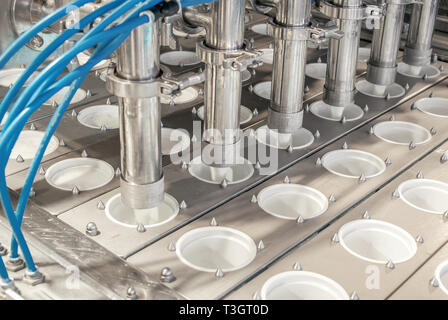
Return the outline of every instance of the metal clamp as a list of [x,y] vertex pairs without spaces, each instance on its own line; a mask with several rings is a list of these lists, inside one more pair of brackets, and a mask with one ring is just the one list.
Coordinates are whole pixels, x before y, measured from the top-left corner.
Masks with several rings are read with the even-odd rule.
[[329,17],[333,19],[344,20],[361,20],[366,18],[366,5],[361,5],[357,7],[348,7],[338,6],[323,0],[320,4],[320,12]]
[[245,46],[241,49],[229,51],[230,50],[219,50],[210,48],[205,45],[205,41],[197,42],[196,49],[197,54],[202,61],[207,64],[220,65],[226,68],[241,72],[245,70],[249,67],[254,68],[258,66],[262,65],[262,61],[258,59],[260,59],[262,55],[261,51],[253,49],[247,49]]

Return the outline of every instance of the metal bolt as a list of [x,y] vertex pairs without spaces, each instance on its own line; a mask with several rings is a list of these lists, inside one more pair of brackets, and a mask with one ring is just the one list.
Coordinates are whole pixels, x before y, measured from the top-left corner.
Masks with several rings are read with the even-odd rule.
[[129,288],[128,286],[126,297],[129,300],[135,300],[137,299],[137,295],[135,290],[134,287],[130,286]]
[[173,273],[171,269],[167,267],[166,267],[162,269],[160,279],[161,282],[170,283],[176,280],[176,278]]
[[99,229],[98,231],[97,225],[93,222],[89,222],[86,227],[86,234],[90,236],[96,236],[100,234]]

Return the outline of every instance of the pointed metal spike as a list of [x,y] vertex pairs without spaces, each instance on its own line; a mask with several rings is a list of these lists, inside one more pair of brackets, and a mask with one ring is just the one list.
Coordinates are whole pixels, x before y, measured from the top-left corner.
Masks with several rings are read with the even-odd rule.
[[429,98],[434,98],[434,92],[432,92],[429,94]]
[[51,105],[53,108],[57,108],[58,107],[58,103],[54,100],[53,99]]
[[182,161],[181,166],[182,169],[184,170],[188,169],[188,164],[184,161]]
[[439,287],[439,282],[436,277],[433,277],[430,281],[430,285],[434,287]]
[[345,124],[347,121],[345,116],[343,116],[340,121],[341,124]]
[[419,170],[416,176],[417,179],[423,179],[424,177],[424,175],[422,171],[420,170]]
[[40,175],[45,175],[46,173],[46,171],[44,167],[40,167],[39,172]]
[[186,204],[185,200],[182,200],[181,204],[180,202],[180,209],[185,210],[187,207],[187,202]]
[[23,157],[19,154],[16,158],[16,161],[19,163],[23,163],[24,161]]
[[388,92],[385,98],[386,100],[390,100],[391,98],[390,92],[389,94]]
[[334,194],[331,194],[329,197],[329,201],[332,202],[336,202],[336,198]]
[[210,226],[218,226],[218,223],[215,217],[213,217],[210,223]]
[[412,140],[409,145],[409,149],[412,150],[416,148],[416,145]]
[[299,261],[296,261],[293,265],[292,269],[295,271],[301,271],[303,270],[301,265]]
[[368,211],[366,210],[363,215],[362,218],[365,219],[370,219],[371,218]]
[[437,133],[437,131],[433,126],[430,130],[430,134],[433,136],[435,136]]
[[36,193],[33,187],[32,189],[31,187],[29,195],[30,198],[34,198],[36,195]]
[[310,89],[308,85],[306,85],[304,91],[305,94],[310,92]]
[[392,270],[393,269],[395,268],[395,264],[391,261],[393,260],[388,260],[386,264],[386,266],[387,268]]
[[374,128],[372,127],[370,127],[369,132],[370,135],[374,135]]
[[82,157],[84,158],[88,157],[88,154],[86,150],[84,149],[81,154]]
[[121,171],[120,167],[117,167],[116,171],[115,169],[115,175],[116,177],[120,177],[121,175]]
[[252,194],[251,203],[257,203],[257,198],[254,194],[253,196]]
[[317,165],[315,166],[321,166],[322,165],[322,161],[320,157],[319,156],[316,160],[315,164]]
[[416,103],[412,103],[411,108],[411,110],[416,110],[417,108],[415,104]]
[[421,244],[424,243],[424,239],[422,235],[418,235],[416,238],[416,242]]
[[363,109],[365,111],[363,112],[368,112],[369,110],[369,108],[367,104],[366,104]]
[[423,80],[426,81],[428,80],[428,76],[426,73],[423,77]]
[[66,146],[66,144],[64,140],[62,138],[59,143],[59,146],[64,147]]
[[350,297],[351,300],[360,300],[358,293],[355,291],[354,290]]
[[289,184],[290,182],[290,180],[288,176],[285,176],[284,180],[282,181],[286,184]]
[[259,113],[258,109],[256,108],[254,108],[253,112],[252,110],[253,116],[257,116]]
[[407,92],[410,88],[410,87],[409,83],[406,83],[405,87],[404,87]]
[[362,173],[358,180],[360,184],[361,183],[367,182],[365,181],[367,180],[365,175],[366,174]]
[[299,224],[303,224],[305,221],[303,217],[304,216],[299,215],[297,219],[296,218],[296,223]]
[[440,160],[442,164],[443,163],[444,163],[448,161],[448,151],[447,151],[443,153]]
[[100,129],[101,132],[106,132],[107,130],[107,129],[106,125],[103,124]]
[[320,56],[317,60],[317,63],[322,63],[322,60]]
[[193,107],[191,111],[193,115],[194,114],[197,114],[197,110],[196,107]]
[[75,185],[72,190],[72,194],[75,195],[79,195],[80,192],[79,188]]
[[307,113],[310,112],[310,105],[308,104],[306,104],[304,109],[306,113],[307,111]]
[[142,233],[146,232],[146,229],[144,225],[142,224],[138,224],[137,227],[137,232]]
[[316,130],[314,134],[314,137],[317,139],[319,139],[321,135],[319,130]]
[[107,105],[111,105],[111,99],[109,98],[107,98],[106,103]]
[[104,203],[100,200],[97,204],[97,209],[102,210],[106,209],[105,208],[105,207]]
[[228,183],[226,179],[224,179],[221,183],[221,187],[224,188],[226,188],[228,185]]
[[262,299],[261,296],[257,290],[253,295],[252,298],[252,300],[260,300]]
[[385,160],[385,162],[386,166],[390,166],[392,163],[391,159],[389,158],[391,157],[387,157]]
[[292,153],[294,149],[293,149],[292,145],[288,145],[290,146],[287,148],[288,153]]
[[260,162],[258,160],[254,166],[255,169],[260,170],[261,168]]
[[395,121],[395,116],[393,115],[391,115],[389,119],[391,121]]
[[220,267],[219,266],[216,270],[215,275],[217,278],[221,278],[224,277],[224,273]]
[[36,127],[34,123],[31,123],[30,128],[30,130],[34,130],[32,131],[36,130]]
[[439,69],[442,73],[444,70],[444,66],[442,65],[440,65]]
[[176,246],[174,242],[172,241],[171,241],[168,246],[168,251],[172,252],[176,251]]
[[261,240],[260,240],[257,246],[258,251],[261,251],[265,249],[265,246],[263,241]]
[[338,233],[335,233],[332,237],[331,241],[334,243],[339,243],[339,237]]
[[91,97],[92,95],[92,93],[90,89],[89,89],[86,91],[86,95],[87,97]]
[[347,142],[344,142],[343,146],[342,144],[342,149],[348,149],[348,145]]
[[398,198],[396,199],[400,198],[400,192],[399,194],[398,190],[396,190],[392,193],[392,197],[394,198]]

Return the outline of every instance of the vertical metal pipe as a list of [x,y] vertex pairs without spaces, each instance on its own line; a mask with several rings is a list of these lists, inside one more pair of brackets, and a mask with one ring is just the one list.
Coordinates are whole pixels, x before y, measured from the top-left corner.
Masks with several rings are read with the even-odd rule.
[[[125,97],[119,98],[120,120],[121,166],[121,184],[122,201],[127,205],[133,208],[147,208],[157,205],[163,198],[163,183],[159,185],[156,193],[150,186],[161,180],[163,176],[161,156],[161,114],[159,96],[149,98],[141,98]],[[117,75],[122,79],[137,81],[144,81],[156,79],[159,75],[159,49],[157,27],[157,23],[148,23],[133,30],[128,38],[119,48],[118,53]]]
[[413,8],[412,13],[407,41],[404,53],[404,62],[410,65],[418,66],[422,66],[430,64],[432,51],[431,47],[432,45],[432,39],[436,17],[437,17],[438,5],[438,0],[424,0],[423,4],[413,4]]

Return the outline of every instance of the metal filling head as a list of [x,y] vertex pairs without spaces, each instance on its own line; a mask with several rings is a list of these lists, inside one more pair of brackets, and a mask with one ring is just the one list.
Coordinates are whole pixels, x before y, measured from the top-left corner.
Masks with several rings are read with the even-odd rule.
[[339,107],[330,105],[321,100],[315,102],[311,104],[310,109],[311,113],[318,117],[326,120],[335,121],[340,121],[344,118],[347,122],[359,120],[364,116],[364,112],[361,107],[354,104],[349,104],[343,107]]
[[78,121],[83,125],[90,128],[101,130],[102,128],[111,129],[119,129],[119,109],[117,105],[98,105],[96,106],[89,107],[80,111],[77,117]]
[[434,116],[446,118],[448,117],[448,99],[446,98],[440,98],[434,97],[436,98],[426,98],[419,100],[414,103],[414,106],[419,110],[427,114]]
[[408,77],[418,78],[421,79],[425,77],[429,79],[437,77],[441,74],[440,73],[439,69],[431,65],[419,66],[415,66],[407,64],[402,62],[398,64],[397,71],[398,73]]
[[160,55],[160,62],[166,65],[175,66],[188,66],[197,64],[201,62],[197,56],[195,52],[187,51],[170,51],[172,52],[167,52]]
[[402,97],[407,91],[400,85],[396,83],[387,86],[377,85],[370,82],[366,80],[362,80],[356,83],[356,89],[363,94],[369,96],[377,98],[384,98],[388,97],[392,99]]
[[432,137],[430,131],[419,125],[413,123],[400,121],[385,121],[377,124],[373,126],[373,131],[374,135],[384,141],[389,143],[409,146],[412,141],[416,145],[424,144],[430,141],[431,137]]
[[271,81],[264,81],[266,82],[261,82],[257,84],[253,87],[253,92],[258,96],[265,99],[270,100],[271,92]]
[[25,70],[24,68],[12,68],[8,69],[5,69],[0,71],[0,86],[4,87],[8,87],[14,84],[18,80]]
[[223,184],[224,181],[226,185],[229,184],[235,184],[243,182],[250,178],[253,175],[254,171],[253,165],[246,159],[242,157],[238,159],[235,164],[228,167],[214,167],[203,163],[201,156],[199,156],[192,160],[189,166],[189,173],[194,177],[204,182],[214,184]]
[[292,148],[292,150],[296,150],[305,148],[311,145],[314,141],[314,135],[308,130],[304,128],[299,128],[293,133],[279,133],[278,131],[269,129],[267,125],[261,127],[256,130],[256,137],[258,141],[263,144],[274,148],[281,149],[285,149]]
[[183,104],[191,102],[197,99],[199,95],[199,93],[197,89],[193,87],[189,87],[181,91],[179,95],[171,97],[171,96],[162,94],[160,97],[160,102],[164,104],[169,104],[173,101],[176,104]]
[[[64,99],[70,88],[71,87],[68,86],[64,87],[50,99],[46,102],[43,104],[48,105],[53,105],[55,104],[60,105]],[[86,99],[87,97],[87,93],[84,89],[80,88],[76,91],[76,92],[71,101],[70,104],[75,104],[80,102]]]
[[273,63],[273,58],[274,50],[271,48],[270,48],[259,49],[262,53],[261,59],[265,65],[266,64],[272,65]]
[[336,175],[348,178],[354,178],[358,179],[362,176],[366,178],[372,178],[380,175],[387,169],[384,161],[375,155],[361,150],[342,149],[329,152],[324,155],[321,160],[322,162],[322,166],[330,172]]
[[261,290],[261,299],[266,300],[349,300],[349,297],[346,291],[338,283],[331,279],[320,274],[306,271],[288,271],[276,275],[268,279],[264,284]]
[[253,25],[250,29],[254,32],[258,34],[267,36],[268,35],[267,30],[267,24],[255,24],[257,25]]
[[326,77],[327,65],[326,63],[311,63],[306,65],[305,70],[305,75],[309,77],[318,80],[325,80]]
[[348,222],[339,229],[338,234],[339,240],[344,249],[354,256],[368,262],[384,264],[391,262],[396,263],[401,263],[409,260],[416,254],[417,248],[416,241],[408,232],[393,224],[382,221],[370,219],[362,219]]
[[121,226],[131,228],[135,228],[142,224],[146,228],[153,228],[167,223],[175,218],[179,211],[179,205],[176,199],[165,192],[164,196],[164,200],[155,207],[147,209],[132,209],[124,204],[121,199],[121,193],[114,196],[107,202],[105,210],[106,216],[115,223]]
[[437,267],[435,273],[435,278],[437,281],[439,287],[447,296],[448,294],[448,260],[446,260]]
[[63,160],[54,164],[47,169],[45,176],[46,181],[53,187],[65,191],[72,191],[76,188],[79,192],[92,190],[103,187],[113,180],[115,173],[114,168],[106,162],[98,159],[80,157],[82,158],[74,158]]
[[[33,130],[23,130],[20,134],[16,143],[10,155],[9,159],[16,159],[20,156],[24,160],[34,159],[35,155],[38,150],[45,133],[41,131]],[[52,153],[56,151],[59,146],[59,140],[54,135],[50,140],[50,141],[44,153],[44,156]]]
[[304,219],[311,219],[321,215],[328,209],[328,201],[326,196],[317,190],[303,185],[293,184],[284,184],[286,183],[269,186],[263,189],[257,196],[257,202],[261,209],[273,216],[283,219],[296,220],[300,217]]
[[161,135],[162,155],[168,155],[177,154],[184,151],[190,147],[190,136],[186,130],[180,129],[174,129],[162,127],[161,131]]
[[358,61],[361,62],[366,63],[368,62],[370,58],[371,50],[370,48],[364,48],[360,47],[358,51]]
[[411,179],[400,184],[397,190],[401,200],[412,207],[418,210],[429,213],[438,214],[443,214],[447,211],[448,205],[448,184],[436,180],[426,179]]
[[[240,125],[245,124],[251,121],[254,115],[252,111],[248,108],[242,105],[240,107]],[[197,109],[197,116],[202,120],[204,120],[204,106],[201,106],[201,107]]]
[[250,264],[255,258],[257,251],[257,247],[255,243],[247,234],[232,228],[217,226],[211,226],[191,230],[183,235],[176,243],[176,253],[178,257],[183,263],[192,268],[204,272],[215,272],[219,270],[224,273],[239,270]]

